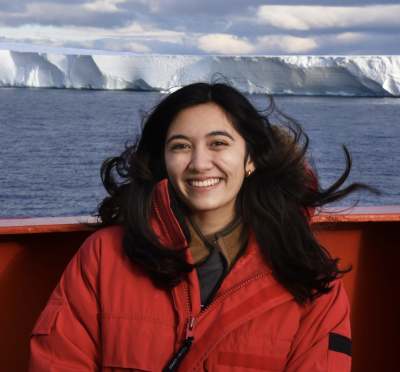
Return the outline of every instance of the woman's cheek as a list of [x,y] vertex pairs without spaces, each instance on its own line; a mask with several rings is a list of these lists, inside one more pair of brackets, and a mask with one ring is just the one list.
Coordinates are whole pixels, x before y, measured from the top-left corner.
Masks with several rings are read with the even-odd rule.
[[245,154],[241,154],[241,151],[235,149],[235,151],[224,152],[219,159],[219,167],[227,176],[229,181],[235,181],[235,183],[242,183],[244,176],[244,158]]
[[179,181],[179,180],[183,179],[183,174],[187,166],[186,163],[185,156],[180,156],[177,154],[175,154],[166,159],[167,163],[167,171],[169,178],[174,185],[178,187]]

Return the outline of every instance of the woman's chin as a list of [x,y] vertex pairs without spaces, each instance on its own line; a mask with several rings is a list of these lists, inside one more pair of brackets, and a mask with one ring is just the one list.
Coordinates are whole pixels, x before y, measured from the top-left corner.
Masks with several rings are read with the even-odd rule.
[[229,213],[235,207],[235,203],[230,201],[221,203],[221,201],[209,200],[189,200],[191,201],[187,204],[192,213],[204,213],[208,212],[221,213]]

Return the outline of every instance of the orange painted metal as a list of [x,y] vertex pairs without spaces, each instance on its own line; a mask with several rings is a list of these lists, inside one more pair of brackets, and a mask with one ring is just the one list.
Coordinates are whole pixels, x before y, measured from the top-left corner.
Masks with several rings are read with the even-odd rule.
[[[329,251],[332,256],[341,258],[339,268],[345,268],[352,263],[354,269],[342,278],[350,301],[353,345],[353,372],[397,371],[398,367],[396,357],[399,346],[398,335],[400,331],[400,297],[397,288],[398,277],[397,272],[400,259],[400,207],[373,207],[371,208],[356,208],[341,213],[336,209],[329,209],[322,214],[314,218],[313,230],[320,243]],[[12,372],[26,371],[29,358],[29,335],[35,322],[66,266],[86,237],[91,234],[91,230],[77,221],[95,222],[87,217],[67,217],[65,218],[28,219],[0,219],[0,370]]]

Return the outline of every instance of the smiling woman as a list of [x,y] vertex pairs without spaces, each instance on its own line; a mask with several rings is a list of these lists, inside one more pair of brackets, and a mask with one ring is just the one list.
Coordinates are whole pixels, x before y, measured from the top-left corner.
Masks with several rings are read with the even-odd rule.
[[105,371],[228,371],[267,370],[293,372],[312,371],[351,371],[351,346],[348,301],[339,277],[349,270],[338,270],[338,258],[332,258],[314,237],[310,226],[315,208],[340,199],[355,190],[370,187],[356,183],[340,190],[350,171],[352,161],[345,147],[346,170],[336,183],[327,189],[322,188],[306,163],[307,137],[296,121],[276,110],[272,100],[266,111],[257,111],[239,91],[225,84],[196,83],[182,88],[163,99],[144,119],[142,135],[136,144],[128,144],[121,156],[104,161],[101,172],[103,183],[109,195],[98,207],[98,231],[88,238],[69,265],[32,332],[30,371],[70,370]]
[[248,155],[246,157],[246,143],[244,139],[234,128],[221,108],[215,104],[210,103],[185,109],[180,111],[169,127],[165,149],[165,160],[167,173],[172,186],[181,201],[190,209],[196,223],[207,239],[212,242],[215,231],[222,231],[229,227],[235,217],[235,206],[236,198],[242,186],[245,172],[253,172],[255,168]]

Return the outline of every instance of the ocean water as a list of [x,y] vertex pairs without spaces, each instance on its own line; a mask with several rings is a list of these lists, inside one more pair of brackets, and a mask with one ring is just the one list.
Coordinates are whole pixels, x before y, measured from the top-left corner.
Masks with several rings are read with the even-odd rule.
[[[99,172],[102,163],[106,158],[121,153],[125,140],[134,139],[140,134],[140,110],[149,110],[161,98],[160,94],[147,92],[0,88],[0,218],[64,216],[89,215],[105,195],[101,182]],[[302,97],[288,96],[275,97],[278,107],[298,120],[303,126],[310,139],[310,150],[322,184],[327,186],[338,178],[344,169],[344,156],[341,144],[347,145],[353,155],[353,169],[349,182],[364,182],[381,190],[381,196],[365,193],[354,195],[339,205],[352,205],[359,199],[359,206],[400,205],[400,99],[389,98]],[[249,96],[258,107],[264,107],[268,100],[264,95]]]

